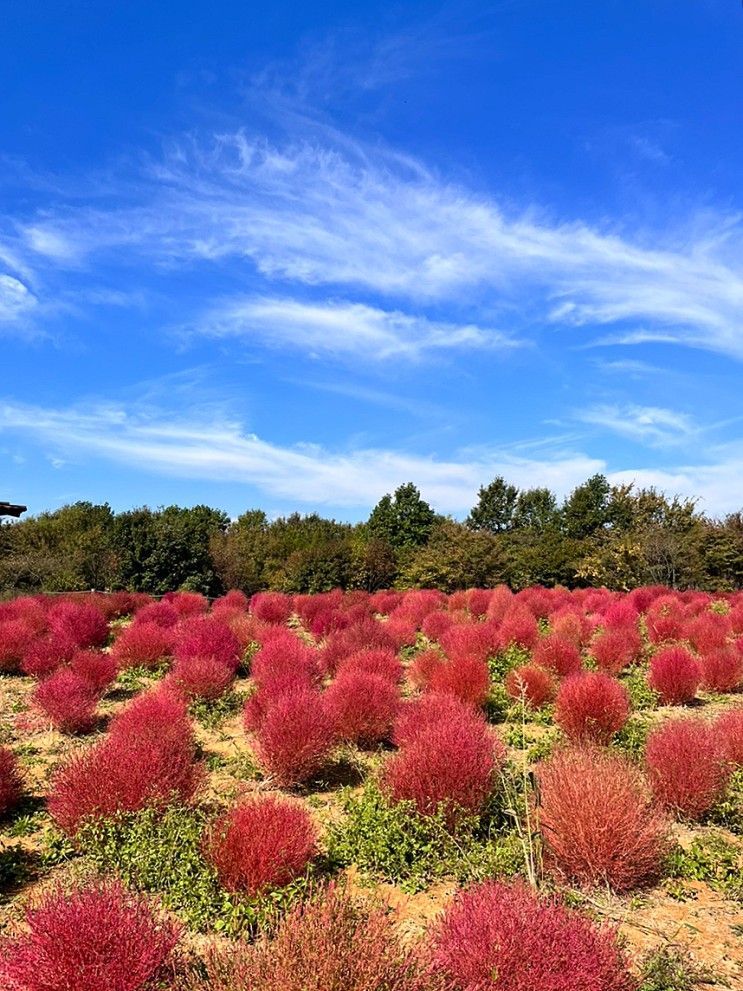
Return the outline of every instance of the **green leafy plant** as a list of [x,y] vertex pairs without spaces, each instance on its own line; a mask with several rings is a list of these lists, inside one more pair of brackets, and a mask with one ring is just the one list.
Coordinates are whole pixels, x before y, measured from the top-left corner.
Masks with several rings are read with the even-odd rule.
[[743,859],[739,850],[719,835],[709,834],[694,839],[689,849],[685,849],[678,845],[673,848],[666,861],[666,874],[672,879],[704,881],[727,897],[736,900],[743,901],[743,876],[741,870],[741,863]]
[[622,678],[623,683],[629,694],[632,709],[637,711],[656,708],[659,703],[659,695],[647,684],[646,670],[643,666],[633,665]]
[[245,695],[230,691],[217,698],[209,700],[201,698],[194,698],[189,707],[189,714],[207,729],[217,729],[229,718],[237,714],[244,707]]
[[743,768],[739,768],[731,775],[725,797],[711,811],[708,818],[712,822],[729,830],[738,835],[743,835]]
[[697,964],[686,951],[676,947],[666,946],[653,951],[645,957],[641,965],[639,991],[695,991],[700,983],[713,984],[717,983],[711,971]]
[[632,759],[638,761],[643,760],[648,735],[651,728],[651,723],[641,716],[636,715],[631,717],[625,725],[614,737],[613,746],[623,751]]

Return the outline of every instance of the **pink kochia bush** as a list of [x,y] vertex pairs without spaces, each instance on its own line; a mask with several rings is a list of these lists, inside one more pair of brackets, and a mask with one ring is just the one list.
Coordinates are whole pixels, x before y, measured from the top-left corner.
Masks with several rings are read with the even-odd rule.
[[726,760],[735,766],[743,767],[743,708],[735,708],[728,711],[719,716],[714,725],[714,731]]
[[26,932],[0,942],[0,985],[8,991],[136,991],[153,987],[152,983],[167,961],[179,938],[179,928],[169,921],[155,916],[143,897],[127,892],[118,882],[100,882],[87,887],[77,887],[68,893],[57,887],[47,892],[38,903],[26,911]]
[[56,729],[63,733],[75,734],[89,732],[96,723],[96,705],[100,694],[93,684],[79,673],[68,668],[62,668],[40,683],[36,688],[32,696],[32,704],[45,715]]
[[403,666],[400,660],[394,652],[390,650],[374,649],[357,651],[343,659],[338,665],[337,670],[338,674],[354,671],[361,671],[365,673],[379,675],[396,684],[402,679],[404,672]]
[[508,674],[505,681],[505,688],[508,696],[518,701],[522,699],[527,706],[533,709],[538,709],[554,698],[557,686],[554,678],[549,671],[534,664],[528,664],[511,670]]
[[565,679],[558,690],[555,707],[555,721],[570,740],[608,744],[614,734],[624,726],[629,716],[630,704],[626,690],[618,681],[607,674],[599,672],[581,672]]
[[437,724],[445,722],[453,722],[462,725],[471,725],[476,733],[482,726],[482,718],[471,708],[453,695],[434,693],[427,693],[414,700],[402,702],[393,728],[392,741],[398,747],[402,747],[411,742]]
[[524,885],[489,881],[466,889],[457,896],[434,931],[432,957],[433,970],[444,975],[448,991],[635,991],[637,984],[627,969],[627,963],[611,929],[598,927],[584,917],[552,900],[542,899]]
[[668,823],[652,802],[641,773],[629,761],[600,748],[571,748],[558,751],[536,769],[540,792],[539,819],[544,840],[546,866],[558,877],[588,887],[607,885],[619,892],[631,890],[654,881],[660,873],[662,860],[668,849]]
[[472,718],[461,722],[451,719],[431,723],[421,730],[387,761],[382,777],[382,788],[393,802],[412,801],[420,814],[431,815],[443,806],[449,823],[453,824],[464,814],[479,814],[494,787],[496,774],[505,763],[506,752],[503,743],[493,735],[484,720]]
[[183,621],[177,632],[173,653],[177,663],[197,658],[210,658],[222,664],[233,672],[238,668],[241,652],[239,642],[229,626],[218,619],[206,616],[195,616]]
[[307,689],[300,688],[289,691],[278,698],[268,708],[256,733],[257,755],[264,768],[275,777],[279,784],[288,787],[308,781],[318,773],[326,763],[335,742],[333,724],[327,713],[322,695]]
[[172,654],[174,635],[172,627],[153,621],[137,621],[124,629],[113,644],[112,653],[119,665],[123,668],[142,666],[153,668],[164,658]]
[[213,657],[203,656],[185,658],[176,662],[172,670],[172,680],[177,687],[191,697],[213,700],[220,697],[229,689],[235,678],[234,671],[229,667]]
[[345,670],[341,668],[338,676],[325,692],[324,699],[325,709],[337,739],[362,745],[372,745],[389,739],[400,700],[397,685],[383,676],[358,670]]
[[62,665],[70,661],[79,648],[73,638],[66,634],[59,634],[55,633],[33,641],[29,644],[21,664],[21,669],[23,673],[32,677],[41,678],[47,677],[55,671]]
[[543,638],[537,642],[532,653],[532,663],[550,670],[560,677],[566,676],[580,671],[582,664],[579,649],[571,642],[558,634],[553,633]]
[[487,662],[481,658],[469,655],[463,655],[436,666],[431,671],[427,687],[432,691],[451,694],[474,707],[482,705],[487,697],[490,686],[490,677]]
[[659,801],[678,814],[693,819],[701,818],[724,796],[731,768],[725,758],[724,744],[717,728],[697,719],[674,719],[660,726],[649,735],[646,748],[647,773],[654,793]]
[[65,833],[75,834],[85,819],[105,819],[121,811],[136,811],[149,807],[162,807],[174,800],[185,802],[193,796],[203,780],[203,769],[195,763],[195,744],[184,701],[172,694],[160,689],[137,698],[113,720],[108,737],[98,744],[72,756],[53,777],[47,803],[51,815]]
[[36,636],[33,627],[21,619],[9,619],[0,621],[0,671],[12,673],[19,671],[26,652]]
[[104,645],[108,637],[108,625],[104,614],[93,605],[88,603],[62,600],[51,607],[48,614],[50,629],[54,633],[70,636],[78,647],[99,647]]
[[22,789],[22,784],[16,757],[9,748],[0,746],[0,818],[13,808],[20,800]]
[[89,683],[93,691],[97,693],[103,693],[115,681],[118,671],[118,666],[115,658],[110,654],[95,650],[79,650],[74,654],[70,663],[70,670]]
[[689,651],[681,647],[668,647],[655,654],[651,660],[647,678],[649,686],[658,693],[663,704],[678,705],[691,701],[696,695],[702,680],[702,672],[698,661]]
[[600,670],[613,675],[618,674],[628,666],[638,660],[642,651],[642,641],[635,628],[622,627],[609,629],[603,633],[592,642],[590,650]]
[[700,659],[703,686],[706,690],[724,693],[733,692],[740,686],[743,679],[743,656],[732,646],[713,649],[703,654]]
[[222,885],[230,891],[243,892],[253,896],[269,888],[283,887],[303,873],[317,853],[317,833],[308,810],[300,802],[269,795],[243,801],[213,823],[205,836],[204,853],[207,860],[215,869]]

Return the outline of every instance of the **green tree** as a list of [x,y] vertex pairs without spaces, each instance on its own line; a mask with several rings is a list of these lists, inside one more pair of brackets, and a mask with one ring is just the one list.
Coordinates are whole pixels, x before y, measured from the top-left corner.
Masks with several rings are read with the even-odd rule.
[[506,531],[511,528],[519,490],[514,486],[506,483],[502,476],[498,476],[486,486],[480,487],[478,494],[478,502],[467,517],[466,524],[471,530],[487,530],[494,533]]
[[412,482],[399,486],[393,496],[385,495],[374,508],[367,523],[367,528],[371,536],[387,541],[395,550],[419,546],[426,543],[434,523],[436,515],[428,503],[423,500],[417,487]]

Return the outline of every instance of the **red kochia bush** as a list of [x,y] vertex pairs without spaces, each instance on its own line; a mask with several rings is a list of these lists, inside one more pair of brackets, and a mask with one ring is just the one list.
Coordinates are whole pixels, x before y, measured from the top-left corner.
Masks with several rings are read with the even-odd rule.
[[178,941],[180,928],[163,918],[156,918],[146,901],[140,896],[127,892],[118,882],[102,882],[88,887],[77,887],[68,893],[59,888],[47,892],[38,904],[26,911],[26,932],[0,944],[0,976],[4,987],[12,991],[137,991],[147,987],[163,966]]
[[51,674],[63,664],[70,661],[79,648],[75,641],[69,634],[56,633],[31,642],[27,649],[21,665],[23,673],[36,678],[44,678]]
[[545,844],[545,859],[554,874],[588,887],[608,885],[617,891],[627,891],[653,881],[659,875],[662,860],[668,848],[668,824],[649,799],[647,788],[640,772],[628,760],[597,748],[572,748],[559,751],[536,769],[540,790],[539,816]]
[[473,725],[478,733],[484,724],[482,717],[468,705],[453,695],[436,693],[427,693],[412,701],[401,703],[393,729],[392,740],[396,746],[401,747],[411,742],[431,727],[444,722],[452,722],[462,725]]
[[79,647],[99,647],[105,644],[108,637],[108,626],[107,621],[103,613],[93,605],[85,602],[63,601],[54,604],[49,610],[48,617],[52,632],[70,636]]
[[610,674],[619,674],[623,669],[637,660],[641,654],[642,648],[642,641],[636,629],[623,627],[609,629],[594,640],[591,645],[590,651],[600,669]]
[[191,697],[213,700],[223,695],[230,687],[234,680],[234,670],[213,657],[202,656],[184,658],[176,662],[172,671],[172,678],[176,686]]
[[20,799],[22,790],[22,783],[15,754],[8,748],[0,746],[0,818],[14,807]]
[[299,802],[269,795],[244,801],[231,809],[211,826],[205,838],[204,851],[206,858],[215,869],[222,885],[230,891],[245,892],[253,897],[268,888],[282,887],[302,874],[317,853],[317,833],[308,810]]
[[180,591],[176,592],[169,592],[163,597],[163,601],[167,602],[172,605],[179,617],[183,618],[196,616],[207,612],[209,607],[208,599],[200,593],[188,591]]
[[292,613],[292,598],[280,592],[258,592],[250,600],[250,611],[259,619],[265,622],[279,625],[286,623]]
[[710,612],[705,612],[694,618],[688,625],[686,629],[686,637],[699,653],[704,653],[725,647],[728,638],[732,632],[732,626],[728,616]]
[[539,630],[537,621],[532,612],[522,607],[515,607],[506,614],[500,627],[499,634],[500,646],[504,648],[512,644],[528,648],[534,647],[539,637]]
[[151,621],[141,622],[137,621],[123,630],[114,642],[112,653],[120,666],[124,668],[142,666],[150,668],[154,667],[164,658],[172,654],[174,638],[173,628]]
[[302,688],[281,695],[268,709],[257,731],[257,750],[260,763],[284,786],[292,786],[308,780],[318,773],[326,762],[335,741],[332,724],[326,712],[322,697],[317,693]]
[[79,674],[69,669],[60,669],[36,687],[32,697],[33,704],[47,716],[54,727],[62,733],[82,733],[90,731],[96,723],[95,709],[98,697],[98,692],[91,683]]
[[35,631],[28,623],[21,619],[9,619],[0,622],[0,671],[7,672],[18,672],[26,652],[35,637]]
[[637,984],[628,971],[626,961],[612,930],[598,927],[584,917],[552,900],[543,900],[524,885],[489,881],[464,890],[455,898],[434,931],[432,961],[434,971],[443,974],[451,991],[610,991],[635,991]]
[[743,766],[743,708],[734,708],[720,715],[714,724],[714,731],[725,758],[731,763],[739,767]]
[[324,696],[325,708],[337,739],[364,745],[379,743],[389,738],[400,701],[399,691],[396,684],[379,675],[356,670],[341,670],[336,679],[326,691]]
[[70,664],[70,670],[88,682],[95,693],[101,694],[115,681],[118,670],[116,659],[110,654],[92,650],[80,650],[75,653]]
[[577,647],[571,642],[558,634],[553,633],[539,640],[534,647],[532,654],[532,663],[553,671],[560,677],[576,673],[581,669],[581,656]]
[[725,760],[723,749],[714,728],[697,719],[675,719],[660,726],[649,735],[646,748],[646,760],[648,776],[655,795],[665,805],[677,813],[697,820],[713,807],[724,795],[729,775],[729,766]]
[[339,663],[337,671],[339,675],[343,672],[358,671],[381,676],[394,683],[398,682],[402,679],[404,672],[402,663],[395,653],[390,650],[372,649],[374,650],[360,650],[346,657]]
[[394,920],[384,907],[353,899],[346,888],[331,885],[326,889],[320,889],[312,899],[301,901],[284,916],[271,936],[252,944],[243,941],[226,947],[211,946],[206,952],[206,979],[195,986],[202,991],[314,991],[444,991],[438,981],[432,984],[421,953],[409,948],[401,938]]
[[279,632],[264,643],[251,659],[251,675],[260,688],[266,688],[271,681],[293,678],[297,684],[310,685],[319,680],[318,663],[318,652],[287,630]]
[[435,692],[452,694],[476,708],[484,703],[490,687],[490,676],[487,662],[477,657],[464,655],[455,658],[435,667],[432,671],[428,681],[428,688]]
[[163,601],[150,603],[139,609],[135,616],[135,625],[142,625],[152,623],[164,628],[170,628],[175,627],[179,620],[179,613],[170,602]]
[[647,678],[649,686],[658,693],[663,704],[676,705],[691,701],[696,695],[702,679],[701,667],[695,657],[683,647],[668,647],[655,654],[651,660]]
[[420,732],[396,754],[387,761],[382,778],[383,788],[393,802],[408,800],[413,802],[420,813],[426,815],[434,814],[440,806],[444,806],[450,823],[454,823],[463,813],[476,814],[480,812],[493,788],[496,771],[505,763],[506,750],[501,741],[490,733],[487,725],[471,720],[463,724],[449,720],[431,724]]
[[446,658],[438,650],[431,649],[418,652],[408,670],[408,678],[413,687],[420,689],[427,688],[435,670],[447,663]]
[[570,740],[608,744],[615,733],[624,726],[629,716],[630,708],[629,698],[625,689],[618,681],[607,674],[599,672],[583,672],[569,676],[564,680],[558,689],[555,708],[555,721]]
[[229,668],[233,673],[237,669],[241,655],[240,644],[229,626],[216,618],[205,616],[194,616],[184,621],[178,629],[173,652],[176,660],[180,662],[194,658],[211,658]]
[[515,700],[523,699],[526,705],[534,709],[539,708],[554,698],[556,690],[555,680],[548,670],[533,664],[527,664],[512,670],[508,674],[505,681],[505,688],[508,695]]
[[714,649],[703,654],[699,661],[701,670],[703,687],[708,690],[725,693],[735,691],[740,685],[743,678],[743,656],[732,646]]

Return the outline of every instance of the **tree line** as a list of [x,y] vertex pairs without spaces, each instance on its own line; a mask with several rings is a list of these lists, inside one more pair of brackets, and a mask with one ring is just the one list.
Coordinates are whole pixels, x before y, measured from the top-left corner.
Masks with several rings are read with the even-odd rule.
[[462,587],[490,587],[504,582],[516,590],[531,585],[599,586],[622,590],[650,583],[682,589],[732,590],[743,587],[743,512],[712,520],[699,510],[694,499],[670,498],[654,489],[612,484],[599,473],[574,489],[561,503],[548,488],[519,489],[499,476],[479,490],[476,504],[463,522],[435,512],[412,482],[381,498],[366,521],[350,525],[314,513],[269,519],[261,509],[251,509],[232,521],[223,511],[206,506],[141,508],[115,513],[109,506],[80,502],[0,526],[0,593],[125,588],[159,594],[180,587],[213,596],[233,587],[251,593],[269,588],[294,593],[316,593],[334,588],[435,587],[448,592]]

